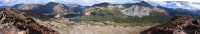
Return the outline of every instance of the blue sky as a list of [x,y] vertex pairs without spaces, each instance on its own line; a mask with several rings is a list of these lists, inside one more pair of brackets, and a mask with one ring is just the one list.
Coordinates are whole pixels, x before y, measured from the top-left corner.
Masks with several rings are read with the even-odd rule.
[[113,4],[117,4],[132,3],[136,3],[141,1],[145,1],[152,5],[156,6],[157,5],[158,5],[171,8],[178,8],[176,7],[180,8],[193,9],[200,9],[200,0],[0,0],[0,6],[10,6],[21,3],[30,4],[39,4],[51,2],[57,2],[67,4],[78,4],[84,6],[90,6],[94,4],[105,2],[111,3]]
[[52,2],[56,2],[68,4],[78,4],[86,6],[90,6],[97,3],[107,2],[112,3],[116,3],[120,4],[125,3],[134,3],[139,1],[137,0],[0,0],[0,2],[4,3],[1,5],[10,5],[8,6],[15,4],[21,3],[32,4],[38,4]]

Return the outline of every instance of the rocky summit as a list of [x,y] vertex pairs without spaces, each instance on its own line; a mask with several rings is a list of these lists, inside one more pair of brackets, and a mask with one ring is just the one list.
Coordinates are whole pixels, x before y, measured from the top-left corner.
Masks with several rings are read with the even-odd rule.
[[41,25],[35,21],[28,15],[26,13],[15,10],[8,10],[5,18],[4,16],[3,18],[2,13],[0,13],[1,16],[0,17],[1,20],[0,21],[1,25],[0,23],[0,34],[59,34],[57,31],[53,30],[42,25]]
[[190,16],[185,17],[181,16],[177,16],[173,18],[168,22],[162,25],[160,25],[156,27],[151,28],[140,33],[141,34],[200,34],[200,20]]

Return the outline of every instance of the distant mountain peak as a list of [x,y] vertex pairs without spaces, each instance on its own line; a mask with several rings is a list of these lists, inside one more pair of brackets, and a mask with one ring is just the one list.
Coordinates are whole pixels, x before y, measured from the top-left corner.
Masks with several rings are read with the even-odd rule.
[[11,7],[16,8],[17,8],[22,5],[24,4],[22,2],[21,4],[17,4]]
[[91,6],[93,7],[97,6],[98,7],[108,7],[110,5],[114,5],[114,6],[118,5],[122,5],[127,8],[133,6],[131,5],[136,5],[146,7],[154,7],[152,6],[146,2],[144,1],[142,1],[138,3],[132,3],[120,4],[110,4],[105,2],[103,3],[95,4]]
[[95,4],[91,7],[99,6],[97,7],[106,7],[111,4],[104,2],[104,3]]
[[77,7],[82,5],[76,4],[67,4],[66,6]]
[[153,7],[151,5],[144,1],[140,1],[142,2],[136,3],[136,5],[147,7]]
[[50,2],[44,5],[55,5],[60,4],[55,2],[54,2]]

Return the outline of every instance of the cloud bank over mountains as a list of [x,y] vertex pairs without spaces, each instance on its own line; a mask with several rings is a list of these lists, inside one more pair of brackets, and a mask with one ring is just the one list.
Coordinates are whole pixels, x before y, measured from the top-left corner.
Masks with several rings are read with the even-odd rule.
[[113,4],[117,4],[132,3],[136,3],[141,1],[145,1],[150,4],[156,6],[158,5],[161,6],[172,8],[179,8],[194,9],[200,9],[200,0],[0,0],[0,6],[10,6],[21,3],[30,4],[39,4],[51,2],[57,2],[67,4],[79,4],[85,6],[90,6],[94,4],[105,2],[111,3]]

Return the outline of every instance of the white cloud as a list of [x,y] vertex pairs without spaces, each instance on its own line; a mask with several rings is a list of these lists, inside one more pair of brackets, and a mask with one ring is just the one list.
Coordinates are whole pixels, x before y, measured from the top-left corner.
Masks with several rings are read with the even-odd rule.
[[171,7],[169,8],[173,8],[173,7],[172,7],[170,6],[175,6],[174,7],[175,8],[183,8],[196,9],[200,9],[200,0],[145,0],[143,1],[147,1],[147,2],[156,6],[157,5],[164,6],[168,7],[169,6]]
[[3,2],[9,2],[11,0],[6,0]]
[[200,0],[144,0],[147,1],[183,1],[194,2],[200,2]]

